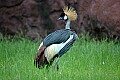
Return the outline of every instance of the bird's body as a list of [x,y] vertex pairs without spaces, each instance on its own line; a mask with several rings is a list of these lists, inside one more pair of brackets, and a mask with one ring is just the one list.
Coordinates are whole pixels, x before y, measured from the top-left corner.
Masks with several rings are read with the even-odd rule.
[[[35,58],[35,62],[36,66],[40,68],[41,66],[44,67],[44,65],[52,64],[51,63],[51,61],[56,57],[59,59],[56,59],[56,65],[58,61],[61,56],[69,50],[75,41],[77,37],[76,33],[70,29],[70,20],[65,17],[63,18],[66,18],[66,24],[65,29],[59,30],[56,31],[50,34],[46,37],[45,37],[39,47],[37,54]],[[62,19],[61,17],[60,19]]]
[[[59,56],[61,56],[65,53],[63,52],[66,52],[66,50],[63,51],[61,50],[65,48],[63,47],[67,48],[71,48],[69,47],[64,47],[67,46],[72,46],[68,43],[73,42],[70,44],[73,44],[76,39],[76,34],[72,31],[68,29],[63,29],[65,30],[58,30],[52,33],[46,37],[43,41],[43,45],[48,46],[52,46],[50,45],[55,46],[56,46],[55,50],[57,55],[58,54]],[[59,51],[59,54],[58,53]]]

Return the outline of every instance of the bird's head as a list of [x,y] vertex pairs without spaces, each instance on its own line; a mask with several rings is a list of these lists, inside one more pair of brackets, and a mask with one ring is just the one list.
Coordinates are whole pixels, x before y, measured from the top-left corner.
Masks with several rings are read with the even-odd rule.
[[74,8],[73,7],[69,7],[67,6],[63,8],[63,12],[64,10],[63,14],[62,12],[59,18],[56,20],[63,20],[67,21],[68,20],[73,21],[77,19],[77,14]]
[[68,16],[64,13],[61,13],[60,17],[56,20],[66,20],[64,21],[68,20]]

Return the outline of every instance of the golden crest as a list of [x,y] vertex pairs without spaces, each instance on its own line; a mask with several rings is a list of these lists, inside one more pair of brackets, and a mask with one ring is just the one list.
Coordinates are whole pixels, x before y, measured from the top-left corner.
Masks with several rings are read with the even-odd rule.
[[72,7],[68,8],[68,6],[66,6],[66,8],[65,6],[63,10],[64,12],[68,17],[69,20],[76,20],[77,19],[77,15],[76,10]]

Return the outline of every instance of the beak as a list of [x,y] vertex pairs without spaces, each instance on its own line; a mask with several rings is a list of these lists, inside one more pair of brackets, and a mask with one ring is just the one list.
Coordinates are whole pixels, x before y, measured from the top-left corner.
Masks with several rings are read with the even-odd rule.
[[63,17],[59,17],[57,20],[64,20]]

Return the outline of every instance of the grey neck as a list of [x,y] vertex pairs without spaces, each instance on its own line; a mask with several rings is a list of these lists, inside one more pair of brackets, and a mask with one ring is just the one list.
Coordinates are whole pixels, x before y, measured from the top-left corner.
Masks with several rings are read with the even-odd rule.
[[70,29],[70,20],[67,20],[66,23],[65,29]]

